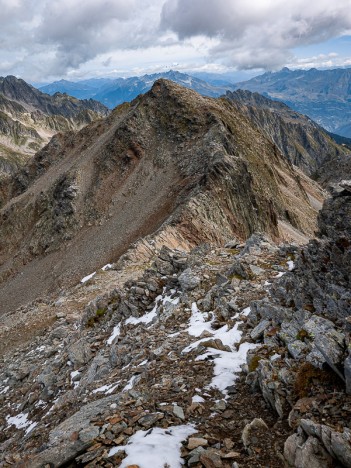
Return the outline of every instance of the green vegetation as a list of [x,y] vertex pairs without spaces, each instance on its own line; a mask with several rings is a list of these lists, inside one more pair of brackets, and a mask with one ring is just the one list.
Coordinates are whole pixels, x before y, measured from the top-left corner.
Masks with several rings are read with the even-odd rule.
[[95,316],[90,317],[87,322],[87,326],[90,327],[94,327],[99,321],[106,313],[107,312],[107,308],[100,308],[96,310],[95,315]]

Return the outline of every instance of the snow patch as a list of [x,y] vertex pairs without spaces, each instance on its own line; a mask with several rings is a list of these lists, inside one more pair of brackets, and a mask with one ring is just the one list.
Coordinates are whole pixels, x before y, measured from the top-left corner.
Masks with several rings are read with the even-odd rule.
[[116,337],[120,335],[120,324],[118,324],[118,325],[114,327],[113,331],[110,337],[107,341],[107,344],[110,345],[112,344]]
[[134,377],[133,375],[127,384],[123,389],[122,391],[124,392],[132,389],[133,387],[134,382],[137,377],[135,374]]
[[92,391],[93,394],[97,393],[101,393],[110,394],[117,388],[120,382],[119,380],[118,382],[102,386]]
[[127,457],[122,461],[121,468],[125,468],[131,465],[136,465],[140,468],[163,468],[168,465],[171,468],[178,468],[184,463],[180,456],[181,442],[185,440],[197,431],[190,425],[183,425],[170,427],[166,429],[156,428],[146,431],[139,430],[134,435],[130,437],[128,445],[124,446],[119,446],[111,449],[109,453],[110,457],[121,450],[125,450]]
[[291,271],[295,268],[295,266],[294,261],[290,260],[288,262],[287,260],[288,270]]
[[112,268],[112,264],[108,264],[110,263],[107,264],[101,268],[102,271],[106,271],[111,269]]
[[190,318],[189,324],[189,328],[185,330],[192,336],[198,337],[205,331],[212,332],[212,323],[214,319],[212,318],[208,321],[205,320],[209,318],[209,313],[202,313],[198,308],[196,303],[194,301],[191,308],[192,314]]
[[192,403],[201,403],[205,402],[205,399],[199,395],[196,395],[192,397]]
[[[162,294],[162,295],[157,296],[155,300],[155,305],[153,309],[149,312],[146,314],[138,318],[132,317],[128,318],[125,323],[128,324],[136,325],[140,323],[143,323],[148,324],[153,321],[153,320],[157,315],[157,311],[159,306],[162,304],[171,303],[169,304],[177,305],[181,299],[177,298],[172,298],[171,296]],[[173,290],[172,289],[171,293],[175,293],[177,291]]]
[[251,311],[251,309],[249,305],[247,308],[246,306],[246,308],[242,310],[241,314],[245,316],[248,316]]
[[214,356],[213,362],[214,364],[214,376],[211,382],[208,386],[208,388],[216,388],[222,392],[227,397],[227,392],[226,388],[234,384],[234,383],[237,378],[237,374],[241,372],[241,366],[246,363],[246,356],[248,351],[257,347],[258,345],[250,343],[242,343],[237,351],[233,351],[231,352],[214,349],[208,351],[202,355],[198,356],[196,360],[204,360],[210,356]]
[[77,388],[79,385],[79,381],[74,381],[74,378],[80,374],[80,372],[78,371],[73,371],[70,373],[71,379],[71,383],[73,384],[74,388]]
[[34,423],[28,419],[28,414],[21,413],[15,416],[8,416],[6,417],[7,425],[9,426],[13,425],[18,429],[22,429],[27,428],[26,430],[26,434],[30,432],[37,424],[35,421]]
[[92,278],[96,275],[96,271],[88,275],[81,279],[80,283],[83,284]]
[[[203,331],[207,331],[212,335],[211,339],[220,340],[224,346],[227,346],[230,350],[227,351],[210,348],[204,353],[196,358],[197,361],[207,359],[211,359],[214,364],[214,376],[208,388],[217,388],[227,397],[227,392],[226,388],[234,383],[237,378],[236,374],[241,372],[241,367],[246,361],[246,357],[248,350],[256,347],[259,345],[248,343],[242,343],[237,350],[235,344],[240,342],[243,333],[238,328],[242,322],[238,320],[232,328],[225,325],[217,330],[212,329],[213,318],[210,322],[204,322],[204,315],[198,309],[196,303],[192,304],[192,315],[190,321],[190,326],[187,332],[195,336],[200,336]],[[191,344],[182,350],[182,353],[187,353],[197,348],[197,346],[210,338],[203,338]],[[248,315],[251,310],[249,306],[241,312],[244,315]]]

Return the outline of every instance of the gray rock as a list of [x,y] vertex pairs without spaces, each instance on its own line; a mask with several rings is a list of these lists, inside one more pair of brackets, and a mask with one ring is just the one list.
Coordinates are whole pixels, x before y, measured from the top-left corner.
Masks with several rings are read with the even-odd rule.
[[238,279],[241,280],[245,280],[249,279],[249,273],[244,265],[239,260],[235,259],[233,263],[227,272],[227,276],[233,276]]
[[315,337],[317,335],[325,332],[330,329],[334,329],[334,323],[331,321],[317,315],[312,315],[309,319],[309,320],[305,322],[303,327],[306,331],[311,337]]
[[252,439],[255,433],[259,430],[269,430],[268,427],[264,421],[260,418],[255,418],[253,421],[245,426],[242,433],[242,441],[246,450],[253,443]]
[[253,233],[247,240],[244,248],[240,255],[251,254],[257,254],[261,253],[263,248],[266,247],[266,248],[271,247],[271,245],[267,238],[262,234],[260,233]]
[[181,288],[185,291],[189,291],[194,289],[200,285],[201,281],[201,279],[195,274],[193,272],[189,267],[188,269],[184,270],[184,272],[180,274],[178,278]]
[[173,407],[172,411],[175,416],[182,420],[186,419],[185,418],[184,412],[182,408],[183,407],[181,407],[177,405],[173,405]]
[[206,468],[222,468],[223,466],[221,459],[220,453],[217,451],[212,449],[208,449],[206,450],[200,454],[200,461],[205,467]]
[[50,432],[49,437],[50,443],[53,445],[59,444],[64,441],[68,441],[73,432],[78,432],[89,427],[91,420],[108,409],[112,403],[119,403],[119,399],[115,394],[90,403],[84,406],[82,406],[80,410],[67,419],[65,420]]
[[81,385],[87,385],[97,380],[99,380],[107,376],[111,371],[111,365],[110,360],[106,357],[105,357],[100,353],[95,356],[82,380]]
[[304,356],[305,356],[309,348],[308,347],[305,343],[299,340],[295,340],[297,341],[290,342],[287,347],[289,352],[294,359],[299,359]]
[[332,466],[332,458],[320,443],[316,437],[310,437],[306,438],[301,434],[294,434],[286,440],[284,447],[284,456],[290,465],[299,468],[318,468]]
[[251,331],[250,335],[253,340],[257,340],[263,337],[264,332],[270,324],[270,321],[265,319],[264,319]]
[[162,275],[167,276],[167,275],[171,275],[174,273],[174,269],[172,264],[170,262],[159,259],[156,259],[155,262],[156,267],[158,272]]
[[217,411],[221,412],[226,410],[227,406],[225,400],[220,400],[215,403],[215,404],[211,409],[215,410],[213,411]]
[[258,382],[263,396],[267,403],[277,412],[280,417],[282,417],[287,414],[287,403],[282,389],[282,385],[278,378],[277,379],[278,375],[275,371],[273,365],[270,361],[266,360],[260,360],[257,368]]
[[46,387],[51,387],[55,384],[57,380],[57,376],[49,369],[46,369],[47,372],[44,371],[43,373],[37,376],[37,382],[43,384],[45,388]]
[[265,270],[255,265],[250,264],[249,267],[251,271],[254,275],[259,276],[263,275],[265,272]]
[[[152,413],[144,416],[139,419],[138,422],[140,425],[146,428],[150,428],[156,422],[164,417],[163,413]],[[184,412],[183,415],[184,417]]]
[[251,324],[252,323],[257,323],[261,319],[265,319],[270,320],[276,325],[280,325],[283,321],[287,321],[291,320],[292,316],[292,311],[290,309],[270,303],[266,298],[262,300],[252,301],[250,304],[251,311],[248,317]]
[[351,467],[351,447],[350,443],[351,437],[351,432],[349,428],[344,428],[344,432],[342,433],[335,431],[328,426],[315,423],[310,420],[302,419],[300,423],[301,427],[306,434],[319,440],[319,441],[331,456],[339,461],[347,468]]
[[91,442],[99,436],[99,428],[95,426],[91,425],[83,429],[79,432],[79,439],[84,443],[89,443]]
[[67,351],[69,359],[76,367],[80,367],[88,363],[92,357],[92,353],[89,344],[82,338],[77,341],[70,346]]
[[344,373],[346,384],[346,390],[347,394],[351,394],[351,354],[349,354],[349,356],[345,359],[344,364]]
[[197,447],[189,453],[188,465],[190,466],[199,462],[200,460],[200,455],[206,450],[202,447]]
[[228,242],[225,244],[225,248],[232,249],[234,249],[240,245],[240,241],[238,239],[234,238],[232,239]]

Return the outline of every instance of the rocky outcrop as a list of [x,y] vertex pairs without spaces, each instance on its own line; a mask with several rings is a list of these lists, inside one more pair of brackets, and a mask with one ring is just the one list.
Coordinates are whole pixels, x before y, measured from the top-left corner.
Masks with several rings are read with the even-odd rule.
[[[350,357],[351,273],[350,266],[351,244],[351,185],[349,181],[344,181],[333,187],[333,196],[326,201],[318,217],[319,238],[313,240],[300,250],[288,250],[290,271],[270,287],[270,297],[251,303],[251,310],[248,316],[249,323],[255,327],[250,336],[265,344],[259,353],[249,355],[247,383],[254,389],[259,388],[268,404],[283,418],[287,418],[291,427],[298,431],[288,438],[285,444],[284,454],[291,466],[301,467],[318,466],[332,466],[336,463],[346,466],[351,466],[350,430],[345,411],[350,409]],[[274,360],[265,357],[283,347],[285,351],[285,358],[281,359],[282,354]]]

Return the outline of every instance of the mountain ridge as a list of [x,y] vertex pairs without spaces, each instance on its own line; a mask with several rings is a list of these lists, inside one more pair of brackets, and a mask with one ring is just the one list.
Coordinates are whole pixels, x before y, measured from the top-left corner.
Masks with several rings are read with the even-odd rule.
[[41,92],[24,81],[13,76],[0,77],[0,165],[2,170],[0,176],[5,177],[10,175],[32,157],[39,149],[45,145],[54,134],[60,131],[72,130],[81,128],[88,123],[100,117],[108,115],[108,110],[101,103],[91,100],[79,101],[78,99],[57,93],[52,97]]
[[[76,134],[58,136],[34,158],[33,172],[17,180],[15,189],[3,184],[1,192],[4,198],[1,213],[0,273],[3,283],[1,299],[9,306],[25,299],[12,291],[21,290],[26,281],[32,282],[27,294],[33,298],[40,290],[61,287],[98,265],[122,254],[131,242],[164,226],[177,226],[180,237],[193,244],[201,242],[223,242],[234,234],[244,238],[259,229],[276,238],[284,236],[284,225],[311,236],[317,211],[310,203],[306,190],[316,199],[323,200],[322,192],[309,179],[297,173],[269,140],[226,100],[206,98],[169,81],[159,80],[147,94],[117,108],[103,121],[94,122]],[[52,263],[56,265],[49,278],[46,273]],[[139,211],[146,198],[145,213]]]
[[329,131],[350,138],[351,114],[351,68],[324,70],[311,69],[307,70],[292,70],[285,68],[277,72],[269,72],[246,81],[236,83],[236,87],[267,95],[268,97],[282,101],[290,107],[299,112],[307,115]]

